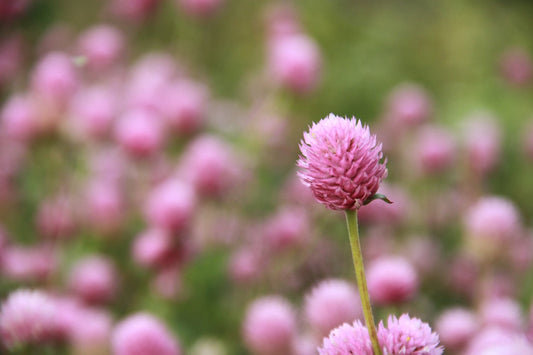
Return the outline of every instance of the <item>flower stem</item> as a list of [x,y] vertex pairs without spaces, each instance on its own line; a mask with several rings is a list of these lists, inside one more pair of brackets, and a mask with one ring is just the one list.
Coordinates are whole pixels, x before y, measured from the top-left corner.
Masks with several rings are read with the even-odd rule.
[[374,355],[381,355],[381,350],[379,344],[371,306],[369,296],[364,269],[363,260],[359,238],[357,215],[357,211],[346,210],[345,212],[353,261],[357,283],[362,304],[363,312],[365,321],[371,340]]

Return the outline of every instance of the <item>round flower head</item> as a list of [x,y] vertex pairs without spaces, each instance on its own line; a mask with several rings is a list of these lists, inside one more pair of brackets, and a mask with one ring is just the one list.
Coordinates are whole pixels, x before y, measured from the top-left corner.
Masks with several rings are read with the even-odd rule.
[[449,350],[458,350],[466,344],[478,330],[479,326],[479,323],[475,315],[469,310],[461,308],[453,308],[447,310],[441,314],[436,323],[436,328],[440,336],[442,342]]
[[2,305],[0,313],[0,332],[2,343],[9,347],[30,343],[38,344],[50,339],[53,335],[55,328],[54,304],[50,298],[44,293],[40,291],[18,290],[10,294],[7,299]]
[[124,39],[121,33],[113,27],[108,25],[97,25],[82,33],[78,41],[79,52],[87,58],[87,65],[94,71],[99,72],[109,68],[119,60],[124,48]]
[[415,318],[410,318],[407,314],[403,314],[399,319],[394,316],[389,316],[386,328],[380,321],[378,332],[378,337],[380,345],[382,346],[384,355],[441,355],[443,352],[443,348],[439,346],[439,336],[431,330],[428,324],[423,322],[419,319]]
[[371,341],[367,329],[358,320],[351,325],[345,323],[331,331],[328,338],[324,338],[322,347],[318,349],[319,355],[372,355]]
[[285,354],[290,353],[292,342],[296,332],[296,321],[294,311],[288,302],[283,298],[276,296],[266,296],[253,302],[247,311],[243,326],[243,334],[245,341],[249,348],[254,354],[263,355]]
[[156,318],[149,314],[138,313],[127,318],[117,325],[112,334],[112,344],[113,354],[118,355],[180,355],[181,351],[177,342],[165,326]]
[[69,286],[73,292],[87,303],[104,303],[110,301],[115,295],[117,287],[117,277],[115,268],[111,261],[103,256],[93,255],[82,259],[74,265],[69,277]]
[[480,311],[480,316],[484,325],[492,327],[501,327],[502,329],[519,331],[523,328],[524,321],[522,317],[522,312],[519,304],[511,298],[493,298],[482,303]]
[[412,298],[416,293],[418,289],[418,276],[413,266],[405,259],[398,257],[381,257],[370,264],[367,271],[368,285],[368,289],[371,299],[377,304],[386,305],[404,302]]
[[354,118],[348,119],[331,114],[314,125],[305,134],[300,144],[301,156],[297,163],[301,170],[298,174],[303,183],[310,187],[316,200],[333,210],[356,210],[362,206],[367,199],[376,193],[382,180],[387,174],[386,161],[381,162],[383,156],[382,145],[377,143],[375,135],[371,135],[368,126],[363,126],[360,121]]
[[467,355],[533,355],[533,346],[523,334],[514,332],[503,328],[488,327],[476,335],[470,342],[464,354]]
[[494,249],[504,245],[517,237],[521,228],[520,217],[519,212],[512,201],[502,197],[490,196],[481,199],[467,211],[465,218],[465,225],[467,234],[474,245],[480,251],[496,252]]
[[323,281],[311,291],[311,293],[306,297],[305,308],[306,317],[316,334],[321,338],[325,336],[334,328],[345,322],[352,322],[361,316],[362,312],[358,293],[354,286],[343,280],[330,279]]

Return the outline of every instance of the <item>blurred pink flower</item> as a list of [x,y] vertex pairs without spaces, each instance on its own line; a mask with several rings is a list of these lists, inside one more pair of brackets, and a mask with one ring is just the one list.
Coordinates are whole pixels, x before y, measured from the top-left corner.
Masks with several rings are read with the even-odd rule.
[[143,232],[136,237],[132,248],[133,258],[139,265],[152,268],[159,268],[167,264],[172,257],[174,247],[172,241],[172,239],[168,232],[154,227]]
[[384,350],[384,354],[389,355],[401,355],[405,354],[414,355],[441,355],[443,352],[443,347],[439,346],[439,336],[431,330],[430,326],[417,318],[410,318],[408,314],[404,314],[398,318],[394,316],[389,316],[386,328],[382,322],[380,322],[378,332],[378,337],[380,344]]
[[10,96],[5,102],[1,114],[1,130],[6,137],[23,142],[27,142],[36,136],[39,130],[39,115],[37,106],[32,98],[29,95],[21,94]]
[[419,125],[431,117],[433,108],[432,103],[425,90],[421,87],[415,84],[405,83],[397,86],[391,93],[388,99],[387,106],[387,114],[393,121],[397,121],[401,123],[401,125],[414,126]]
[[295,34],[278,37],[270,44],[269,68],[272,75],[277,82],[297,93],[305,93],[310,91],[315,88],[319,81],[321,68],[321,56],[320,51],[316,43],[309,37],[303,34]]
[[495,118],[488,114],[479,114],[469,118],[464,128],[464,136],[466,152],[470,168],[477,174],[483,175],[493,170],[496,166],[500,158],[501,142],[501,130]]
[[375,304],[384,305],[396,304],[408,301],[414,297],[418,291],[418,276],[415,269],[406,259],[399,257],[390,257],[384,256],[371,262],[368,266],[367,270],[368,290],[371,299]]
[[109,25],[95,25],[81,34],[78,40],[78,52],[87,59],[87,66],[93,71],[98,72],[102,72],[116,65],[122,56],[125,49],[125,41],[121,32],[115,28]]
[[36,245],[27,247],[8,245],[3,254],[3,273],[7,278],[19,281],[44,281],[51,276],[52,273],[56,271],[58,264],[57,256],[49,246],[45,245]]
[[210,197],[218,197],[223,196],[229,193],[233,187],[237,186],[245,180],[244,168],[230,145],[224,141],[214,136],[208,135],[204,135],[197,138],[188,145],[184,153],[178,168],[178,174],[193,185],[198,193],[203,196]]
[[345,323],[331,331],[328,337],[324,338],[323,343],[321,348],[318,348],[319,355],[373,355],[370,338],[367,329],[362,325],[360,321],[356,321],[351,325]]
[[436,322],[436,330],[440,337],[441,342],[447,349],[455,351],[461,350],[476,333],[480,327],[480,323],[474,313],[468,309],[460,308],[451,308],[444,311],[439,317]]
[[165,99],[162,101],[161,110],[162,114],[169,126],[177,133],[183,135],[189,135],[197,131],[204,125],[208,95],[208,90],[204,85],[188,80],[180,80],[172,83],[167,86],[163,95]]
[[305,300],[304,310],[307,321],[318,339],[321,339],[329,334],[332,329],[346,322],[351,323],[362,316],[361,302],[356,288],[351,284],[346,281],[339,279],[328,279],[321,282],[316,286],[306,295]]
[[524,322],[520,305],[514,299],[497,297],[498,298],[492,298],[485,301],[481,304],[480,311],[480,318],[483,324],[488,327],[500,327],[506,330],[519,332],[523,330]]
[[334,210],[358,210],[367,199],[376,193],[382,180],[387,175],[386,162],[381,162],[383,155],[381,149],[381,144],[376,143],[376,137],[370,134],[368,126],[363,126],[360,120],[343,118],[332,114],[315,124],[305,133],[300,145],[301,155],[297,163],[300,169],[298,173],[303,183],[310,187],[317,201],[326,205],[327,208]]
[[247,283],[256,280],[264,269],[265,260],[261,253],[253,248],[248,246],[249,247],[244,247],[236,251],[231,255],[228,266],[228,271],[231,278],[234,282],[241,283]]
[[56,328],[55,317],[56,310],[52,301],[47,294],[41,291],[21,289],[11,292],[2,305],[0,312],[0,331],[2,342],[9,348],[27,344],[41,344],[49,340],[53,337]]
[[196,193],[190,185],[174,178],[162,182],[150,192],[145,208],[145,217],[152,226],[161,228],[176,236],[188,229],[191,223],[196,210],[197,200]]
[[51,52],[42,57],[36,65],[31,75],[31,89],[40,96],[51,102],[55,106],[63,108],[68,102],[79,86],[78,76],[74,66],[73,61],[66,53],[58,52]]
[[39,207],[36,220],[38,231],[44,237],[50,239],[64,239],[73,236],[76,227],[76,223],[73,209],[74,205],[67,195],[60,194],[59,195],[51,197],[42,201]]
[[515,47],[516,48],[511,48],[504,52],[500,60],[500,64],[501,72],[505,80],[510,84],[516,86],[525,86],[531,83],[533,76],[533,63],[531,57],[523,48]]
[[103,179],[91,181],[87,187],[85,199],[85,209],[89,227],[93,228],[97,231],[102,234],[110,235],[118,230],[123,222],[126,208],[124,198],[117,183],[106,181]]
[[145,313],[138,313],[128,317],[115,326],[112,334],[111,341],[114,355],[178,355],[182,353],[177,341],[161,321],[149,314]]
[[265,240],[269,247],[276,251],[284,250],[288,248],[292,248],[304,245],[309,239],[309,228],[310,220],[305,210],[297,208],[288,207],[284,207],[268,219],[263,226],[263,232]]
[[292,343],[296,335],[296,317],[294,311],[291,306],[286,300],[279,296],[266,296],[257,299],[248,307],[243,325],[243,336],[246,344],[253,354],[262,355],[289,354]]
[[478,333],[470,342],[464,354],[467,355],[533,355],[533,346],[523,334],[514,332],[506,329],[489,327]]
[[116,294],[118,286],[118,277],[114,265],[108,258],[98,255],[91,255],[80,260],[72,267],[68,281],[70,289],[79,297],[86,302],[90,304],[95,303],[105,303],[111,301]]
[[86,87],[79,91],[72,99],[69,115],[70,119],[70,123],[75,134],[91,139],[100,139],[105,137],[109,132],[113,121],[117,113],[117,106],[115,94],[111,88],[95,86],[93,87]]
[[127,112],[120,117],[115,127],[115,138],[122,148],[129,154],[137,158],[146,158],[153,155],[160,150],[163,145],[164,135],[162,124],[159,117],[152,112],[145,109],[139,109]]
[[417,140],[414,148],[415,150],[412,155],[418,168],[425,174],[438,174],[443,172],[451,167],[455,160],[456,154],[456,148],[453,136],[448,131],[441,127],[435,126],[426,126],[418,134]]
[[493,196],[488,196],[481,199],[467,210],[464,221],[467,236],[480,253],[488,250],[490,253],[495,252],[494,248],[502,247],[511,241],[519,237],[521,230],[521,221],[519,212],[513,202],[503,197]]

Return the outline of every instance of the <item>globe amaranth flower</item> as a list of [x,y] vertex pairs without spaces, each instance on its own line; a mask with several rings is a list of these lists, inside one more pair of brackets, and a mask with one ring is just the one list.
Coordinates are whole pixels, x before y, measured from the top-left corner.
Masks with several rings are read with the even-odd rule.
[[318,348],[319,355],[373,355],[371,341],[367,329],[362,325],[360,321],[356,321],[351,325],[345,323],[331,331],[328,338],[325,337],[321,348]]
[[377,143],[375,135],[371,135],[368,126],[362,125],[361,121],[354,118],[348,119],[331,114],[317,123],[314,123],[305,134],[300,144],[301,155],[297,163],[300,169],[298,174],[303,183],[310,187],[316,200],[333,210],[356,210],[363,205],[365,201],[376,193],[381,182],[387,176],[386,161],[382,161],[383,156],[381,143]]
[[380,322],[378,332],[379,343],[383,349],[383,355],[442,355],[443,349],[439,344],[439,336],[431,330],[428,324],[423,322],[419,319],[415,318],[410,318],[407,314],[403,314],[399,319],[394,316],[389,316],[386,328],[382,322]]

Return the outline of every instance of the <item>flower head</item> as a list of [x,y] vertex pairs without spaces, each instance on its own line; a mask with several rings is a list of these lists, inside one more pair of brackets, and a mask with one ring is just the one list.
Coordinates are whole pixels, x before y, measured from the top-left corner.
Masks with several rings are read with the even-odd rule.
[[378,332],[378,337],[380,345],[382,346],[384,355],[441,355],[443,352],[443,348],[439,346],[439,336],[431,330],[428,324],[423,322],[419,319],[415,318],[410,318],[407,314],[403,314],[399,319],[394,316],[389,316],[386,328],[380,321]]
[[181,354],[181,349],[177,342],[165,326],[165,325],[152,315],[144,313],[137,313],[124,320],[116,326],[113,332],[111,341],[114,354],[119,355],[177,355]]
[[375,194],[382,180],[387,174],[386,161],[381,162],[383,156],[382,145],[377,143],[375,135],[371,135],[368,126],[363,126],[360,120],[344,118],[331,114],[317,123],[316,123],[305,133],[300,145],[301,155],[297,163],[301,170],[298,174],[303,183],[310,187],[316,200],[326,205],[327,208],[334,210],[356,210],[363,205],[368,198]]
[[305,315],[310,325],[317,335],[321,337],[325,336],[334,328],[345,322],[352,322],[356,319],[362,317],[362,311],[359,296],[356,288],[346,281],[339,279],[329,279],[321,282],[307,295],[305,305]]
[[373,355],[370,338],[367,329],[362,325],[360,321],[356,321],[351,325],[345,323],[331,331],[328,338],[324,338],[322,347],[318,349],[319,355]]
[[288,353],[296,333],[296,317],[294,311],[289,303],[283,298],[279,296],[265,296],[254,301],[249,307],[247,311],[243,326],[243,336],[248,347],[254,354],[263,355],[270,355],[284,353]]
[[0,332],[2,342],[8,347],[14,347],[18,345],[30,343],[37,344],[50,339],[54,334],[56,326],[54,315],[55,310],[54,304],[47,294],[40,291],[33,291],[21,289],[11,293],[2,305],[0,313]]

